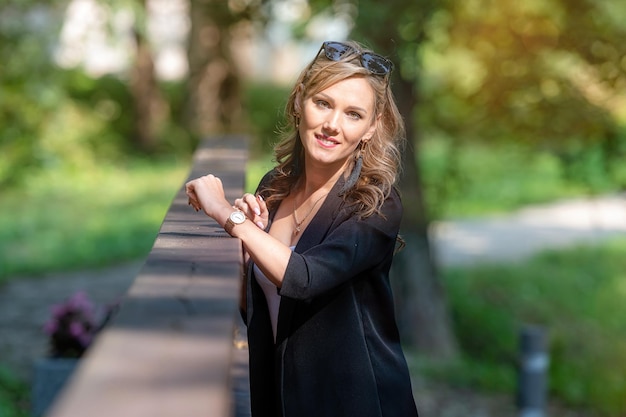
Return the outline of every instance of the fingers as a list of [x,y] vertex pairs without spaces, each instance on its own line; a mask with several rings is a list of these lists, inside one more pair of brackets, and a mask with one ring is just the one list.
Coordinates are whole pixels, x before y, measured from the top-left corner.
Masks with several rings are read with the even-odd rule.
[[261,195],[255,196],[249,193],[245,193],[241,198],[235,200],[234,208],[238,209],[245,213],[247,217],[253,221],[259,228],[264,229],[267,224],[268,216],[267,207]]
[[260,214],[258,214],[266,219],[267,219],[269,214],[268,210],[267,205],[263,197],[259,194],[257,197],[257,199],[259,206],[260,210]]
[[255,197],[251,194],[247,193],[240,198],[235,200],[234,207],[244,212],[250,217],[253,215],[260,215],[260,209],[257,202]]
[[196,195],[193,181],[191,181],[185,184],[186,195],[188,196],[188,203],[197,213],[200,209],[200,204],[198,200]]
[[265,228],[268,223],[269,217],[269,212],[266,203],[260,194],[256,196],[255,200],[258,206],[258,208],[255,212],[257,215],[255,219],[255,223],[262,229],[266,229]]
[[192,207],[196,212],[200,211],[200,204],[195,200],[191,198],[189,198],[188,201],[188,205],[192,206]]

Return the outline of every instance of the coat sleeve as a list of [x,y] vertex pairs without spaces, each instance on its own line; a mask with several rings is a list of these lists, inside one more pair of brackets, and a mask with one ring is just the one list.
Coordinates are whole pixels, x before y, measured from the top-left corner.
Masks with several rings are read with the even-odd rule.
[[394,251],[402,213],[400,198],[395,189],[383,205],[380,215],[373,215],[364,219],[359,219],[355,216],[338,216],[334,221],[328,234],[320,243],[301,253],[294,252],[291,256],[285,273],[280,291],[281,296],[302,300],[310,300],[326,293],[357,277],[366,276],[368,270],[375,270],[382,265],[388,265]]

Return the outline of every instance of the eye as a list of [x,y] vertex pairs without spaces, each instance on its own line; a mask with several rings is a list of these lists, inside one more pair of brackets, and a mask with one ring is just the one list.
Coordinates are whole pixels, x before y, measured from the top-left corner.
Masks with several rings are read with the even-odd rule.
[[362,117],[360,113],[353,111],[351,111],[347,113],[348,117],[354,120],[358,120],[362,119]]
[[319,99],[321,100],[316,100],[315,103],[318,107],[323,108],[330,108],[330,104],[327,101],[323,100]]

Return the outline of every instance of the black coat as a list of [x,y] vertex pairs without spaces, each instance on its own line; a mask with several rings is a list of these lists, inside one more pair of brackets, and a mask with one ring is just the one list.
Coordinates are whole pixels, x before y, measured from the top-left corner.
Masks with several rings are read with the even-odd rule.
[[[388,278],[402,213],[400,197],[395,190],[381,208],[384,217],[374,215],[359,221],[346,207],[338,192],[345,181],[340,178],[301,237],[289,261],[280,291],[281,299],[275,344],[265,297],[253,274],[253,268],[249,266],[246,320],[248,328],[252,417],[417,417],[408,369],[403,353],[395,320],[393,299]],[[270,224],[274,214],[270,212]]]

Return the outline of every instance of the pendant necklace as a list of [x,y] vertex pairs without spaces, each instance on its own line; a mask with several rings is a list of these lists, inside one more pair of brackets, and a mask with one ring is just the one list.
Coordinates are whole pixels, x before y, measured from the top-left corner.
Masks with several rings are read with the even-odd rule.
[[307,213],[302,220],[298,221],[297,212],[297,202],[294,196],[294,202],[293,217],[295,225],[295,228],[293,232],[294,236],[297,236],[300,231],[301,231],[301,226],[312,212],[320,200],[325,197],[328,193],[325,193],[314,202],[311,208]]

